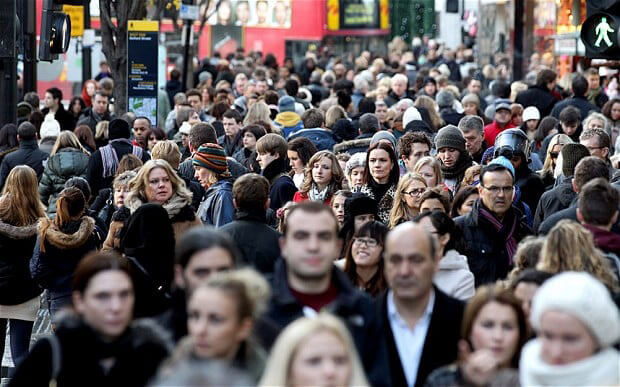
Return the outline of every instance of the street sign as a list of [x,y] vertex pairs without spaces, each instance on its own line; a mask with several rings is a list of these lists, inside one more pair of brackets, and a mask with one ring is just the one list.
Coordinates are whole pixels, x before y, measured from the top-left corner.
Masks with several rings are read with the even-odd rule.
[[187,20],[198,20],[199,18],[199,6],[195,5],[181,4],[179,14],[180,19]]
[[84,32],[84,10],[83,6],[63,5],[63,12],[69,16],[71,20],[71,37],[81,37]]
[[127,82],[128,111],[134,112],[138,116],[144,116],[148,118],[153,126],[157,125],[158,68],[159,23],[157,21],[135,20],[128,21],[128,49],[127,68],[128,84]]

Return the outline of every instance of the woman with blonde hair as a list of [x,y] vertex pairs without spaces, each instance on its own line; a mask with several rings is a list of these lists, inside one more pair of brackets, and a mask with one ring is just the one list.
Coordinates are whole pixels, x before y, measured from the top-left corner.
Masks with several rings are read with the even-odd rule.
[[47,206],[47,215],[54,218],[56,211],[56,201],[59,194],[64,188],[65,182],[71,178],[76,176],[86,178],[90,155],[80,143],[76,135],[70,131],[62,131],[57,138],[43,172],[39,186],[39,193],[42,203]]
[[573,143],[570,137],[564,134],[557,134],[552,137],[547,148],[546,156],[544,161],[543,168],[539,173],[543,180],[546,187],[553,185],[557,177],[556,168],[561,149],[567,144]]
[[569,220],[562,220],[553,227],[548,234],[543,245],[540,260],[535,268],[539,270],[555,274],[567,271],[582,271],[591,274],[604,284],[609,289],[614,292],[618,292],[618,280],[613,274],[610,263],[615,265],[599,250],[595,246],[592,234],[575,221]]
[[243,122],[243,126],[245,127],[251,124],[257,124],[261,121],[269,124],[272,133],[280,133],[280,131],[272,122],[270,114],[270,110],[268,106],[263,100],[257,102],[250,106],[246,115]]
[[316,153],[311,157],[304,171],[305,176],[300,189],[295,194],[293,198],[293,202],[299,202],[307,200],[320,201],[329,206],[332,200],[333,194],[342,188],[342,182],[344,178],[344,173],[335,155],[331,151],[324,150]]
[[330,107],[327,111],[325,115],[325,124],[326,128],[333,129],[334,124],[340,119],[348,118],[347,114],[343,108],[338,105]]
[[311,385],[364,386],[369,385],[364,373],[359,356],[347,329],[339,319],[327,313],[322,313],[312,318],[307,317],[299,318],[285,328],[276,341],[273,347],[264,373],[258,386],[277,386],[298,387]]
[[95,131],[95,141],[97,148],[103,147],[108,144],[109,136],[109,121],[104,120],[96,124]]
[[441,166],[439,161],[435,158],[431,156],[426,156],[419,159],[416,163],[414,167],[414,172],[422,176],[426,182],[428,187],[434,187],[442,184],[443,182],[441,171]]
[[420,95],[414,102],[414,107],[422,107],[426,109],[429,115],[430,119],[430,125],[433,132],[437,132],[444,124],[444,122],[441,118],[438,112],[438,107],[435,101],[430,97],[424,95]]
[[411,220],[419,213],[420,201],[422,195],[427,187],[426,180],[420,175],[416,173],[407,173],[401,177],[397,186],[392,209],[390,213],[389,228],[391,229],[401,223]]
[[[12,169],[7,178],[0,200],[0,271],[2,275],[0,282],[0,330],[2,334],[0,338],[0,350],[4,351],[6,325],[10,320],[10,334],[11,354],[14,364],[18,365],[28,352],[32,328],[40,303],[39,296],[41,291],[31,278],[29,268],[29,263],[37,238],[37,225],[39,218],[45,217],[45,209],[39,199],[37,185],[37,176],[33,169],[28,166],[22,165]],[[9,368],[9,377],[13,375],[14,368]]]
[[167,212],[173,226],[175,236],[177,240],[186,230],[201,223],[192,208],[192,194],[186,187],[184,182],[166,160],[148,160],[139,171],[136,177],[129,181],[128,185],[129,193],[124,202],[126,208],[132,213],[145,203],[155,203],[161,205]]

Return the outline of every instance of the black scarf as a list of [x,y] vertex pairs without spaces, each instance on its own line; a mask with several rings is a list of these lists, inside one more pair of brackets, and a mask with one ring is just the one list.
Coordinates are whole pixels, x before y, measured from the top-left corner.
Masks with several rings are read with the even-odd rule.
[[442,162],[441,165],[441,172],[444,179],[453,179],[460,180],[464,174],[465,170],[473,165],[472,159],[470,155],[465,151],[460,152],[459,158],[454,166],[450,168],[446,167]]
[[271,186],[277,177],[282,174],[286,174],[286,162],[283,158],[279,158],[274,160],[263,170],[262,175],[269,180]]

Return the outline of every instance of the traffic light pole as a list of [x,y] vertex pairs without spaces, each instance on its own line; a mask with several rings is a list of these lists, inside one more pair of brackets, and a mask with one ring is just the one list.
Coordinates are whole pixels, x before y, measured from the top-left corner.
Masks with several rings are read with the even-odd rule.
[[190,50],[190,44],[192,24],[192,20],[185,20],[184,30],[185,34],[183,44],[183,60],[182,83],[182,90],[185,91],[187,90],[187,86],[188,74],[192,69],[192,64],[190,60],[189,54]]
[[0,0],[0,90],[2,90],[3,101],[0,104],[0,126],[10,123],[16,123],[17,87],[17,58],[16,35],[16,21],[17,7],[16,0]]
[[36,7],[28,4],[30,0],[19,0],[18,11],[24,35],[23,38],[23,91],[22,89],[23,94],[28,92],[37,90],[37,71],[36,48],[36,30],[35,26],[36,20]]
[[[86,46],[82,45],[82,85],[87,80],[92,79],[92,57],[91,53],[92,51],[90,46]],[[84,29],[86,30],[91,28],[90,9],[88,2],[86,2],[84,6]]]

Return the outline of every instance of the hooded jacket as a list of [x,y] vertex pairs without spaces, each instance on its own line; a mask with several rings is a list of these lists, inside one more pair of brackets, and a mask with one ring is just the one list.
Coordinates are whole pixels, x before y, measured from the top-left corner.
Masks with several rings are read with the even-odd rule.
[[41,200],[47,207],[47,212],[49,216],[54,216],[56,212],[56,201],[58,196],[63,189],[66,181],[73,177],[79,177],[86,178],[89,160],[89,156],[78,149],[72,148],[59,149],[57,153],[49,158],[46,165],[41,179],[39,183],[39,192]]
[[459,300],[466,301],[475,294],[474,280],[474,276],[469,269],[466,256],[460,254],[455,250],[449,250],[439,262],[439,268],[434,277],[433,281],[436,286],[446,294]]

